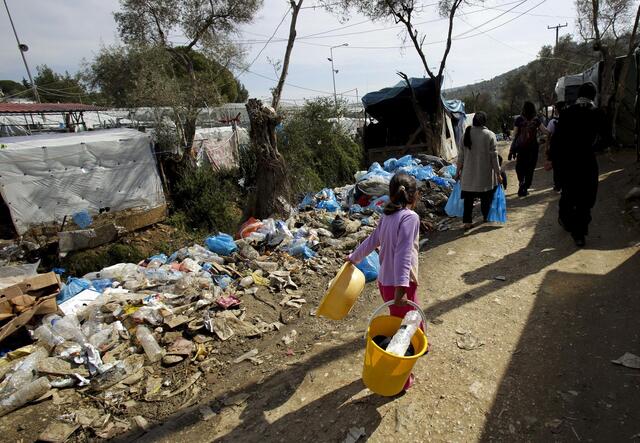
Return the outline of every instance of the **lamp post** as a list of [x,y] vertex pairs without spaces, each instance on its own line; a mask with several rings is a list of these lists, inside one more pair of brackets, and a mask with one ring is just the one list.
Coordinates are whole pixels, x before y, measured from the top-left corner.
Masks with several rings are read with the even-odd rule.
[[9,10],[6,0],[3,0],[6,9],[16,40],[17,44],[27,72],[36,101],[40,104],[40,98],[38,93],[37,88],[33,81],[32,76],[27,63],[24,53],[28,50],[28,46],[20,42]]
[[336,89],[335,74],[339,71],[335,70],[334,64],[333,49],[341,47],[345,47],[348,46],[348,43],[343,43],[343,44],[330,47],[330,51],[331,57],[327,59],[331,62],[332,74],[333,84],[334,96],[334,100],[335,106],[337,109],[337,94]]

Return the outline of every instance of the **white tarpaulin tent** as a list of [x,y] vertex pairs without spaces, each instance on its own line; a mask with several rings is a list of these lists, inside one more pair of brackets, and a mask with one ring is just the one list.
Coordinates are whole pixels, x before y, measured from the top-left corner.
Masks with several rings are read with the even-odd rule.
[[115,211],[133,208],[149,209],[163,205],[165,200],[149,135],[130,129],[113,129],[71,134],[44,134],[29,136],[0,138],[0,194],[8,208],[17,233],[22,236],[30,227],[46,223],[61,222],[64,217],[85,209],[94,214],[103,208]]

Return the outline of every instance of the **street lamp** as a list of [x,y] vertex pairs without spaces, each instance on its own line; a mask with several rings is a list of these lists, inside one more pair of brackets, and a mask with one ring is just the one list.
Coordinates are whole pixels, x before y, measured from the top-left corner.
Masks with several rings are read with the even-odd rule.
[[33,81],[24,53],[28,51],[28,46],[21,43],[19,39],[7,4],[6,0],[3,0],[16,40],[17,44],[25,66],[33,91],[35,99],[39,104],[40,98],[38,93],[37,88]]
[[335,75],[339,71],[335,69],[334,64],[333,49],[341,47],[345,47],[349,46],[348,43],[343,43],[343,44],[330,47],[330,51],[331,57],[327,59],[331,62],[332,72],[333,84],[334,96],[334,100],[336,108],[337,108],[337,95],[336,88]]

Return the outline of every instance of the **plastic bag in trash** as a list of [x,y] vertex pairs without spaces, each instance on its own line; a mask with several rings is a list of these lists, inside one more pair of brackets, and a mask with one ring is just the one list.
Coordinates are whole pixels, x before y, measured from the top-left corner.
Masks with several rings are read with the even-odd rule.
[[487,220],[491,222],[506,223],[507,219],[507,215],[506,200],[503,188],[502,186],[498,186],[494,194],[491,207],[488,216]]
[[355,266],[365,275],[366,282],[370,282],[377,279],[380,266],[378,253],[375,251],[373,251],[362,261]]
[[263,225],[263,223],[253,217],[251,217],[242,224],[237,234],[237,238],[242,239],[246,238],[254,232],[258,231]]
[[452,179],[448,179],[437,176],[434,176],[428,179],[437,185],[443,187],[450,187],[455,183]]
[[309,193],[310,194],[306,194],[299,206],[300,209],[304,209],[309,207],[313,207],[315,204],[315,199],[313,195]]
[[294,242],[290,245],[288,249],[288,253],[292,256],[296,257],[300,257],[304,259],[308,259],[316,256],[316,253],[308,247],[306,240],[300,239]]
[[372,201],[371,202],[367,208],[368,209],[375,212],[382,213],[384,209],[385,206],[389,201],[390,200],[388,195],[384,195]]
[[361,206],[358,204],[353,204],[350,209],[350,213],[361,213],[363,210],[362,206]]
[[224,256],[228,256],[238,249],[231,235],[220,233],[215,236],[208,237],[205,241],[206,246],[213,252],[220,255]]
[[91,225],[93,221],[91,216],[88,211],[85,209],[72,214],[72,218],[75,224],[82,229],[86,229]]
[[423,181],[431,180],[436,176],[431,166],[418,166],[412,165],[410,166],[404,166],[399,168],[397,172],[403,172],[408,174],[414,177],[418,180]]
[[323,200],[318,203],[316,207],[318,209],[323,209],[329,212],[335,212],[339,210],[341,206],[340,205],[336,200]]
[[397,164],[398,160],[395,158],[390,158],[384,162],[384,170],[388,172],[394,172],[397,168]]
[[218,275],[213,277],[213,278],[215,282],[220,288],[225,289],[232,283],[233,283],[233,279],[227,275]]
[[444,167],[439,170],[439,173],[442,177],[452,179],[456,176],[457,169],[456,165],[449,165]]
[[445,209],[446,214],[451,217],[462,217],[464,210],[464,202],[461,197],[461,187],[460,182],[456,182],[454,186],[451,194],[448,199]]
[[67,283],[63,285],[61,290],[59,294],[57,295],[56,300],[58,304],[62,303],[67,300],[73,297],[84,290],[92,287],[92,283],[88,279],[71,277],[67,281]]
[[112,286],[113,281],[110,279],[97,279],[91,281],[91,284],[95,290],[102,293],[105,289],[113,287]]

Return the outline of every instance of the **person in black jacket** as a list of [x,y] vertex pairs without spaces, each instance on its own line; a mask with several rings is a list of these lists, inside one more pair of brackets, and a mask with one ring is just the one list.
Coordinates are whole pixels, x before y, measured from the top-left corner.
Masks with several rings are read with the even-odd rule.
[[595,106],[594,101],[597,91],[595,85],[589,82],[582,85],[579,90],[579,97],[575,104],[565,109],[559,119],[553,136],[551,140],[550,155],[551,164],[555,171],[562,191],[559,203],[559,224],[570,232],[577,246],[582,248],[585,244],[585,237],[588,233],[588,227],[591,220],[591,210],[595,204],[597,194],[599,170],[595,152],[596,142],[601,138],[606,138],[606,117],[605,112]]

